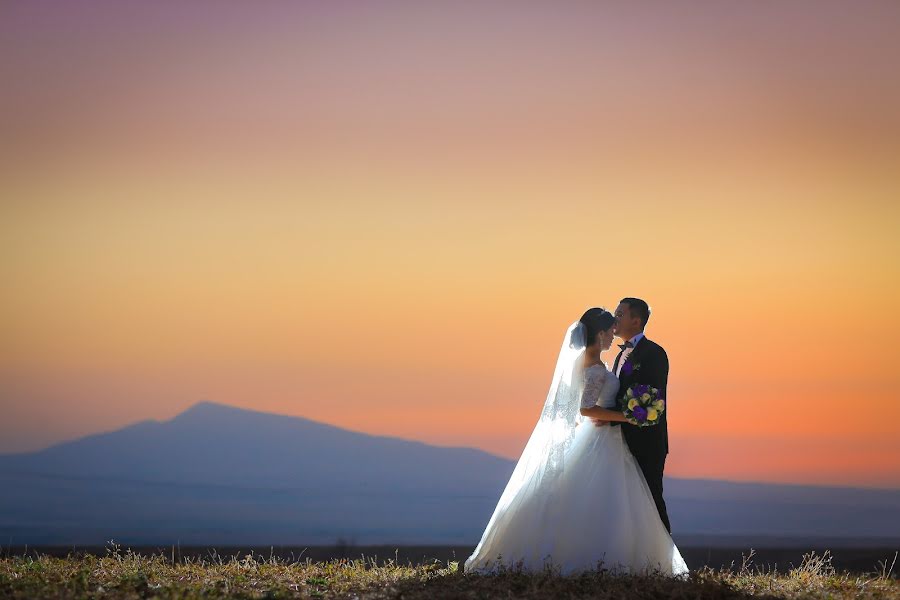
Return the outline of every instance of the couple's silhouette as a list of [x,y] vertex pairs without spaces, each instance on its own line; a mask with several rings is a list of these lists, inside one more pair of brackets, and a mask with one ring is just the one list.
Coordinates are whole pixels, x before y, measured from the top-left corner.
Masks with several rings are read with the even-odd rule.
[[[593,307],[566,330],[546,401],[537,424],[473,554],[464,563],[465,572],[492,572],[502,566],[540,572],[549,566],[566,575],[601,567],[615,572],[685,574],[688,569],[670,535],[670,525],[663,494],[663,474],[668,447],[666,410],[661,411],[653,425],[630,423],[623,412],[627,389],[643,385],[656,388],[660,397],[665,399],[669,366],[665,350],[643,334],[651,313],[648,304],[639,298],[623,298],[614,312]],[[610,348],[615,336],[623,341],[611,369],[601,360],[601,353]]]

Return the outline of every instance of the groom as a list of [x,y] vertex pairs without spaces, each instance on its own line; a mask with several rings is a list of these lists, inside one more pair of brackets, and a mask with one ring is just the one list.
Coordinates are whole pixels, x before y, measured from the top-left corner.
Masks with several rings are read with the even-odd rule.
[[[660,397],[667,400],[666,390],[669,365],[666,352],[662,347],[644,336],[644,330],[650,316],[650,309],[646,301],[636,298],[623,298],[616,309],[613,333],[625,343],[619,345],[621,350],[615,360],[613,370],[621,381],[616,403],[621,408],[625,405],[624,397],[627,389],[634,384],[647,384],[658,389]],[[612,422],[608,424],[622,426],[624,439],[642,471],[652,494],[661,519],[667,530],[672,533],[663,495],[663,473],[668,447],[667,425],[668,401],[656,425],[641,427],[627,423]],[[598,426],[605,423],[595,422]]]

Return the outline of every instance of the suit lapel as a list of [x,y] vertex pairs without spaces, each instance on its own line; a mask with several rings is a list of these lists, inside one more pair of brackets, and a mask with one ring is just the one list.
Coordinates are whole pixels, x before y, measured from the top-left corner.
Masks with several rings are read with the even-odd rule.
[[613,368],[612,370],[614,374],[617,374],[619,362],[624,351],[620,350],[614,362]]
[[[626,362],[631,362],[632,366],[639,361],[647,347],[647,339],[646,336],[640,339],[630,354]],[[634,376],[634,369],[630,374],[619,377],[620,381],[620,387],[623,391],[629,386],[631,381]],[[619,357],[617,357],[617,366],[618,364]]]
[[644,336],[638,343],[629,357],[632,363],[639,362],[642,357],[648,346],[646,342],[650,341]]

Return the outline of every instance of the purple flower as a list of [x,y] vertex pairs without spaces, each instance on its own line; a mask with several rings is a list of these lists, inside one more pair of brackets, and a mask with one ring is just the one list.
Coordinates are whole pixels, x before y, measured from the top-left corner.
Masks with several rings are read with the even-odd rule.
[[632,371],[633,371],[633,367],[630,361],[626,361],[621,370],[621,374],[627,376],[631,375]]
[[637,397],[641,396],[649,391],[650,386],[646,384],[640,384],[633,387],[633,394]]
[[643,423],[647,417],[647,410],[641,406],[635,406],[632,411],[632,413],[635,418],[639,423]]

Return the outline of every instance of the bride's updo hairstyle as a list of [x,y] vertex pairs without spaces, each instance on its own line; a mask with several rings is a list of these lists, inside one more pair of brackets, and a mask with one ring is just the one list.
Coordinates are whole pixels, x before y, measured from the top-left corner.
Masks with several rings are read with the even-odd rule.
[[587,310],[579,320],[585,327],[585,341],[588,347],[597,342],[597,335],[602,331],[608,330],[615,322],[615,316],[609,311],[603,308],[598,308],[594,307]]

